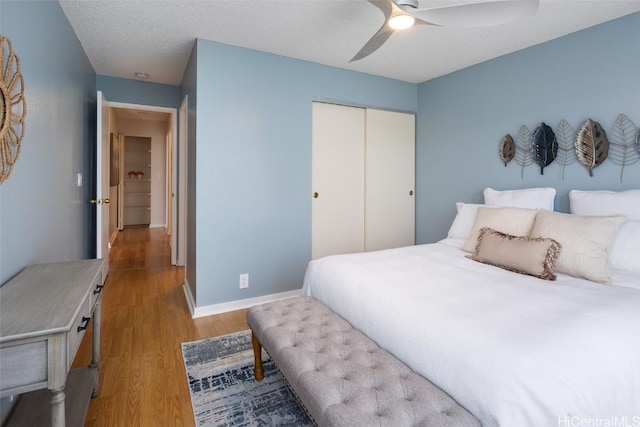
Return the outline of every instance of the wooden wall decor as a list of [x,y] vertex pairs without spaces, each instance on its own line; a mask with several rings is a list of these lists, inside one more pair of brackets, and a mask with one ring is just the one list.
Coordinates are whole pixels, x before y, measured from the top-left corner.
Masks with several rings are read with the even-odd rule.
[[505,168],[509,162],[514,158],[516,149],[514,139],[508,134],[502,138],[500,145],[499,153],[501,160],[504,162]]
[[0,185],[9,177],[18,158],[24,133],[26,110],[26,102],[24,94],[24,82],[20,67],[19,58],[12,48],[11,40],[7,37],[0,34],[0,161]]

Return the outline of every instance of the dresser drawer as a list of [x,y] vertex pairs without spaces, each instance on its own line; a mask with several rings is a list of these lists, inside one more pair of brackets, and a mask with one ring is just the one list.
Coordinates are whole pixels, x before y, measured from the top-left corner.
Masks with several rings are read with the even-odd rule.
[[80,312],[73,322],[72,329],[68,332],[67,361],[67,367],[69,368],[75,356],[76,352],[85,333],[91,317],[92,309],[91,303],[93,299],[92,297],[88,297],[83,301]]
[[37,388],[37,384],[46,384],[47,378],[47,340],[40,339],[35,341],[19,343],[15,345],[8,345],[0,348],[0,383],[2,386],[3,396],[9,394],[15,394]]

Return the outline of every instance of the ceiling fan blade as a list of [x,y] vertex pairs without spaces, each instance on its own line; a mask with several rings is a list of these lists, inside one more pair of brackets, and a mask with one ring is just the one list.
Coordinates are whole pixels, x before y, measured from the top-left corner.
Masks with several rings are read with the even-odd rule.
[[415,9],[409,6],[403,6],[402,9],[416,18],[420,19],[435,25],[454,27],[477,27],[497,25],[513,21],[536,13],[539,5],[539,0],[493,0],[476,3],[471,3],[427,9]]
[[415,26],[418,25],[431,25],[438,26],[440,25],[436,24],[422,20],[412,15],[413,16],[415,20],[413,25]]
[[373,53],[385,43],[393,33],[394,31],[388,24],[389,18],[394,14],[404,12],[391,0],[367,0],[372,4],[380,9],[384,15],[384,21],[382,26],[366,44],[361,49],[349,62],[357,61],[366,57]]
[[374,52],[384,44],[393,33],[393,30],[389,28],[386,21],[378,31],[361,49],[349,62],[352,62],[360,60],[368,56]]
[[379,8],[383,13],[385,17],[385,21],[390,17],[393,11],[393,9],[395,5],[391,0],[368,0],[369,2],[370,3]]

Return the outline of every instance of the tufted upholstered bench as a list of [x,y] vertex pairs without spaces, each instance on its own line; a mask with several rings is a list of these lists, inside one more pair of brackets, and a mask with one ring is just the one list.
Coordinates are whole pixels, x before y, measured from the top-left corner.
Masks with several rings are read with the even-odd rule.
[[310,297],[298,297],[255,306],[248,310],[247,321],[253,332],[252,336],[255,359],[255,375],[258,382],[263,378],[262,359],[262,347],[266,350],[300,402],[317,425],[347,427],[368,426],[427,426],[431,427],[450,426],[480,426],[480,422],[444,392],[402,363],[321,303]]

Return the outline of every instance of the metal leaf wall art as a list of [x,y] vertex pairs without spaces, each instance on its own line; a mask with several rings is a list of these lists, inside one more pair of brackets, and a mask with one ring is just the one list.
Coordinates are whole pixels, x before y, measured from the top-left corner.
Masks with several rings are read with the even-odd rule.
[[522,125],[518,132],[516,143],[516,149],[515,156],[516,163],[522,167],[521,172],[521,177],[523,180],[524,172],[524,168],[532,164],[533,162],[533,158],[531,152],[531,142],[532,136],[531,132],[526,125]]
[[556,129],[556,137],[558,144],[557,160],[562,166],[562,178],[564,181],[566,166],[572,164],[576,161],[575,140],[575,130],[566,120],[562,119],[559,123]]
[[551,127],[543,122],[533,131],[531,142],[531,151],[534,162],[540,166],[541,175],[544,175],[544,168],[554,161],[557,155],[558,149],[555,135]]
[[609,143],[604,130],[598,122],[587,119],[580,127],[577,132],[575,144],[576,154],[578,161],[582,164],[587,167],[590,176],[593,177],[593,169],[601,164],[607,158],[609,149]]
[[505,166],[506,167],[509,162],[514,158],[516,150],[515,143],[511,135],[507,134],[502,139],[500,143],[499,155]]
[[589,175],[593,178],[593,169],[599,166],[608,158],[615,164],[621,166],[620,173],[620,182],[622,182],[625,168],[636,163],[640,164],[640,127],[635,125],[625,114],[619,114],[611,128],[608,134],[598,122],[587,118],[576,130],[567,120],[561,119],[555,129],[542,122],[532,131],[525,125],[521,125],[515,138],[507,134],[500,140],[499,156],[505,168],[513,158],[521,168],[521,179],[524,179],[524,168],[535,163],[540,167],[540,174],[544,175],[544,168],[556,161],[561,164],[561,176],[564,181],[566,167],[578,161],[587,168]]
[[609,136],[609,157],[613,163],[621,166],[620,177],[620,182],[622,182],[624,170],[625,166],[637,163],[640,159],[640,152],[637,148],[638,136],[638,129],[630,119],[625,114],[620,114],[617,118],[612,127]]

